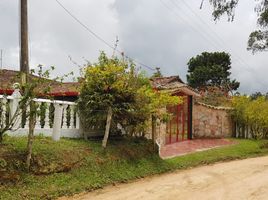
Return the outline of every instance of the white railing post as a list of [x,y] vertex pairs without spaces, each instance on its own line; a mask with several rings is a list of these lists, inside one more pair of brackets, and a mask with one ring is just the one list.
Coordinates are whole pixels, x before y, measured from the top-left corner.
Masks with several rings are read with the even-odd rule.
[[[18,110],[19,108],[19,103],[21,99],[21,95],[19,90],[15,84],[14,85],[13,87],[15,88],[15,89],[11,96],[12,96],[12,99],[10,99],[10,120],[16,115],[17,115],[16,120],[14,122],[13,128],[20,128],[21,126],[21,114],[22,114],[20,110]],[[19,113],[16,113],[17,112]]]
[[64,104],[66,105],[63,105],[63,109],[62,118],[63,118],[62,129],[67,129],[68,128],[67,123],[67,111],[68,105]]
[[74,122],[74,108],[76,107],[73,106],[68,107],[70,108],[70,124],[69,128],[73,129],[74,127],[75,129]]
[[49,120],[49,110],[50,104],[48,103],[46,103],[45,109],[46,107],[45,114],[45,119],[44,122],[45,120],[44,129],[50,129]]
[[[64,101],[60,101],[56,100],[54,101],[47,99],[41,99],[37,98],[32,100],[39,105],[38,108],[39,112],[41,109],[41,105],[46,103],[46,110],[43,110],[42,118],[44,118],[43,134],[50,136],[52,135],[52,139],[56,141],[60,140],[61,136],[70,137],[78,137],[82,132],[79,118],[78,114],[75,110],[76,103],[72,102]],[[21,98],[22,98],[18,90],[15,90],[12,96],[6,96],[0,95],[1,109],[2,110],[0,118],[2,122],[6,121],[11,119],[7,118],[7,111],[10,118],[16,114],[17,116],[18,108],[20,105]],[[29,127],[29,105],[25,106],[19,111],[18,115],[16,122],[14,122],[14,131],[20,134],[26,134]],[[54,114],[53,127],[51,127],[50,121],[49,117],[50,113],[49,105],[53,104],[55,108]],[[36,117],[37,122],[36,125],[36,129],[42,128],[43,120],[41,124],[41,115]],[[22,118],[24,113],[22,112],[26,112],[26,116],[24,130],[16,130],[22,127]]]
[[77,111],[76,113],[76,127],[74,128],[79,129],[80,129],[80,119]]
[[26,111],[26,115],[24,129],[29,129],[29,118],[30,106],[29,105],[25,107],[27,108],[25,109]]
[[1,120],[3,120],[3,124],[5,124],[7,119],[6,116],[6,112],[7,112],[6,108],[7,100],[8,99],[4,98],[2,100],[2,113]]
[[36,102],[38,111],[38,115],[36,115],[36,127],[34,128],[38,129],[41,129],[41,108],[42,102]]
[[58,103],[54,103],[55,108],[54,117],[53,128],[52,139],[55,141],[59,141],[61,136],[61,127],[62,121],[63,107],[62,105]]

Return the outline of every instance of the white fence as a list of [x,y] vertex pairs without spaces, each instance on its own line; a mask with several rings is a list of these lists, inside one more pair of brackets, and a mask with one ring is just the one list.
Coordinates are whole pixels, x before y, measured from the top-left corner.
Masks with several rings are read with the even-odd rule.
[[[46,99],[33,99],[38,105],[38,114],[36,118],[35,135],[41,134],[45,136],[51,136],[54,140],[58,140],[62,137],[77,138],[81,137],[80,125],[80,121],[78,115],[76,111],[76,104],[73,102],[52,100]],[[15,113],[18,107],[21,97],[19,90],[15,90],[12,95],[6,97],[0,94],[0,121],[8,122]],[[15,136],[24,136],[28,134],[29,119],[26,116],[27,111],[29,111],[28,107],[24,109],[24,113],[21,109],[20,115],[15,122],[12,130],[8,130],[8,135]]]

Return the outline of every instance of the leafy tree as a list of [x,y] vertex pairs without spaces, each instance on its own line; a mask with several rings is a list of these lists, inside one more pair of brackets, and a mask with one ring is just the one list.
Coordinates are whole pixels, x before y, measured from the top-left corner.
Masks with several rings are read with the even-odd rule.
[[163,77],[163,76],[160,70],[160,67],[156,67],[156,72],[154,73],[153,74],[151,78],[154,78]]
[[[268,1],[266,0],[251,0],[252,3],[257,2],[257,4],[254,9],[258,16],[257,23],[259,27],[259,30],[256,30],[251,33],[249,37],[248,44],[248,50],[251,50],[253,53],[257,51],[266,51],[268,48]],[[229,22],[234,20],[235,13],[235,9],[239,2],[239,0],[208,0],[210,3],[214,8],[214,10],[212,14],[214,18],[214,20],[218,20],[222,15],[226,14],[228,17]],[[204,1],[205,0],[202,0],[202,5]]]
[[230,55],[224,52],[215,52],[211,53],[207,52],[203,52],[202,54],[192,58],[190,60],[188,63],[188,68],[187,81],[190,86],[197,89],[202,90],[206,90],[210,87],[215,87],[219,88],[223,91],[228,92],[233,90],[237,90],[239,86],[239,82],[230,79],[231,71],[230,73],[231,66],[231,62]]
[[251,93],[250,98],[253,100],[255,100],[259,98],[260,97],[265,97],[267,101],[268,99],[268,93],[265,94],[260,92],[256,92],[252,94]]
[[78,105],[80,117],[83,127],[88,129],[105,127],[108,110],[110,117],[112,111],[112,116],[111,132],[115,132],[117,124],[121,124],[129,135],[144,135],[152,115],[160,118],[164,117],[164,113],[159,110],[168,104],[173,105],[179,103],[181,99],[178,97],[174,97],[164,92],[155,92],[151,86],[148,78],[142,73],[140,73],[135,70],[135,66],[131,61],[121,60],[117,58],[108,58],[104,52],[101,52],[98,62],[92,65],[87,66],[84,73],[84,80],[82,84]]
[[258,98],[262,96],[265,96],[260,92],[256,92],[252,94],[251,93],[250,97],[252,100],[256,100]]
[[[27,81],[22,84],[16,84],[17,89],[20,89],[22,96],[16,109],[15,113],[11,116],[9,116],[11,120],[0,120],[0,142],[2,142],[3,136],[5,133],[13,128],[15,124],[21,126],[22,121],[18,121],[19,117],[22,116],[29,119],[29,127],[28,138],[27,149],[26,166],[29,171],[32,157],[32,147],[34,139],[34,131],[36,123],[36,116],[40,114],[41,109],[38,108],[38,104],[33,100],[41,95],[46,96],[50,92],[51,86],[59,79],[58,77],[52,80],[49,79],[49,76],[54,67],[51,67],[50,69],[43,71],[40,64],[37,70],[31,70],[31,74],[26,74]],[[21,80],[24,75],[25,78],[25,74],[20,73],[13,79],[17,80]],[[28,107],[30,109],[25,109]],[[5,98],[7,97],[5,94]],[[37,74],[38,76],[34,75]],[[67,76],[69,75],[64,75]]]

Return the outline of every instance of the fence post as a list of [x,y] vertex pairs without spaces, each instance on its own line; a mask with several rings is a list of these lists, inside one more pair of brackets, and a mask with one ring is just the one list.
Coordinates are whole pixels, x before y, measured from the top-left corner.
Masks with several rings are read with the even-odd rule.
[[67,111],[68,105],[63,105],[62,108],[63,106],[63,110],[62,114],[63,112],[62,116],[63,120],[62,121],[62,129],[68,129],[67,122]]
[[74,123],[74,106],[70,106],[69,109],[70,107],[70,120],[69,127],[70,129],[74,129],[75,128]]
[[41,129],[41,112],[42,102],[37,101],[36,103],[38,107],[37,110],[38,108],[39,114],[36,115],[36,127],[34,128],[39,129]]
[[44,122],[45,120],[44,129],[50,129],[50,126],[49,121],[50,123],[49,118],[49,108],[50,104],[48,103],[46,103],[45,109],[46,107],[45,114],[45,118]]
[[61,136],[61,132],[62,118],[63,110],[63,106],[58,103],[55,103],[54,106],[55,106],[54,119],[53,124],[53,128],[52,139],[55,141],[59,141]]
[[13,127],[15,128],[19,128],[21,125],[21,112],[19,115],[16,113],[19,106],[20,98],[21,100],[21,95],[19,89],[18,90],[17,85],[13,84],[15,85],[13,86],[15,89],[11,96],[13,97],[10,102],[10,116],[9,120],[11,120],[14,116],[15,115],[17,114],[18,115],[15,121],[14,120],[14,124]]
[[7,119],[8,120],[6,117],[7,111],[6,106],[7,108],[7,102],[8,102],[6,98],[3,98],[2,101],[2,111],[1,115],[2,113],[1,120],[2,122],[3,120],[3,122],[4,127],[7,123]]
[[80,117],[77,111],[76,113],[76,117],[75,115],[76,119],[76,127],[74,128],[81,130],[82,133],[82,128],[80,120],[79,116]]

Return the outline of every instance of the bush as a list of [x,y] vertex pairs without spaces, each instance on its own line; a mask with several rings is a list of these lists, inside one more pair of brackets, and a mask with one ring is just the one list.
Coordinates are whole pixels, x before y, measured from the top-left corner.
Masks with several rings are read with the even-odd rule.
[[103,51],[100,55],[98,63],[86,67],[84,73],[83,81],[78,102],[79,113],[82,124],[85,128],[90,129],[95,128],[100,129],[104,129],[108,108],[111,107],[113,112],[112,130],[116,130],[117,125],[119,122],[130,135],[142,135],[144,134],[152,115],[154,115],[161,118],[164,114],[158,110],[168,104],[172,105],[177,104],[181,101],[179,97],[175,97],[163,92],[155,92],[150,84],[150,80],[142,73],[135,70],[135,66],[131,61],[117,58],[108,58]]
[[261,96],[255,99],[250,98],[250,97],[243,96],[233,97],[232,104],[234,108],[234,109],[231,113],[232,116],[237,125],[238,131],[242,137],[247,137],[251,136],[256,139],[263,138],[267,138],[268,134],[268,102],[264,96]]

